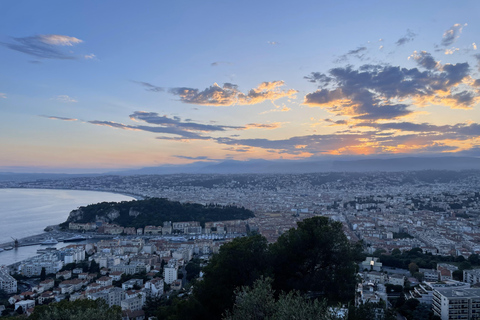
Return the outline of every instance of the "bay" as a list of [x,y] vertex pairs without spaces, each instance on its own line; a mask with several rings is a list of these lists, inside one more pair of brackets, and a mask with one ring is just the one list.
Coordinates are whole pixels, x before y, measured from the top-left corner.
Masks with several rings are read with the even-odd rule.
[[[134,200],[134,198],[126,195],[105,192],[70,190],[48,189],[0,189],[0,244],[13,241],[12,238],[18,239],[34,235],[43,233],[45,228],[49,225],[54,225],[65,221],[71,211],[81,206],[102,202],[114,202]],[[0,252],[0,265],[14,263],[35,255],[38,246],[33,246],[29,247],[21,247],[15,250]]]

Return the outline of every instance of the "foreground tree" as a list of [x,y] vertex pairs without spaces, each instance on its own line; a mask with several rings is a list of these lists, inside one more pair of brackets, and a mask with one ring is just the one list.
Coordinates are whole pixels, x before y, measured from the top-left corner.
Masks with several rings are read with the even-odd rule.
[[90,320],[94,319],[111,320],[120,320],[122,316],[120,307],[117,306],[109,307],[103,299],[96,300],[77,300],[72,302],[64,300],[58,303],[54,303],[47,305],[36,306],[32,314],[28,319],[37,320]]
[[325,217],[315,217],[298,222],[298,228],[290,230],[284,234],[270,247],[273,263],[274,289],[287,291],[296,290],[309,293],[313,296],[322,296],[333,302],[346,302],[352,299],[356,281],[355,277],[356,267],[355,260],[361,255],[361,247],[350,243],[343,231],[342,224]]
[[272,280],[268,278],[266,279],[261,278],[255,282],[253,288],[247,287],[243,287],[235,292],[235,304],[232,312],[227,311],[224,320],[288,320],[292,319],[303,320],[338,320],[343,319],[336,316],[333,310],[329,309],[325,301],[314,300],[312,301],[305,298],[299,292],[295,291],[288,293],[281,293],[276,300],[272,286]]
[[235,289],[244,286],[251,286],[260,276],[268,274],[268,248],[266,239],[260,235],[249,236],[251,237],[237,238],[221,247],[218,254],[214,255],[209,263],[204,269],[204,278],[196,284],[194,292],[194,297],[204,308],[203,312],[199,312],[206,318],[211,319],[218,319],[225,310],[229,309],[233,306]]

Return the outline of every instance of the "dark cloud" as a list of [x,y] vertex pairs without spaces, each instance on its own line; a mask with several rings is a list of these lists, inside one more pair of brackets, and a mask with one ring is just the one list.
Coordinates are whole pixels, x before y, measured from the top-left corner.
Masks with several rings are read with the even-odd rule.
[[[442,99],[448,99],[443,102],[451,106],[452,100],[458,105],[453,107],[472,107],[478,94],[473,91],[452,92],[457,84],[469,76],[469,63],[458,63],[456,64],[446,64],[439,69],[420,71],[416,68],[410,69],[386,65],[364,65],[354,70],[352,66],[333,68],[326,74],[315,72],[306,77],[311,82],[315,81],[319,86],[318,90],[305,96],[304,104],[325,107],[331,112],[337,115],[349,116],[355,119],[373,120],[386,119],[393,119],[405,116],[412,113],[407,104],[395,102],[411,98],[426,100],[430,99],[436,103],[442,103]],[[445,93],[450,93],[446,98]],[[424,55],[422,59],[429,56]]]
[[351,50],[347,52],[347,55],[357,55],[367,50],[367,48],[363,46],[356,49],[352,50]]
[[46,118],[55,120],[70,121],[76,121],[79,119],[71,118],[64,117],[52,116],[43,116],[43,115],[40,117],[44,117]]
[[231,126],[204,124],[191,121],[186,122],[177,116],[170,117],[152,112],[136,111],[130,115],[130,120],[144,122],[150,125],[130,125],[109,121],[100,121],[96,120],[87,122],[91,124],[110,127],[124,130],[141,131],[156,133],[162,133],[174,135],[174,137],[168,136],[163,136],[157,137],[157,139],[168,140],[207,140],[213,138],[204,134],[206,133],[217,132],[223,132],[227,130],[245,130],[253,128],[272,129],[278,127],[278,124],[262,124],[252,123],[245,126]]
[[273,101],[285,97],[289,97],[293,95],[298,91],[294,90],[289,90],[283,91],[279,89],[285,83],[282,81],[274,81],[272,82],[263,82],[256,88],[249,90],[246,94],[239,91],[237,85],[229,83],[226,83],[221,87],[216,83],[202,91],[198,89],[183,87],[173,88],[169,90],[170,93],[180,97],[180,101],[192,104],[216,106],[245,105],[257,104],[267,100]]
[[415,51],[413,55],[411,56],[417,63],[420,66],[430,70],[434,69],[437,65],[437,63],[430,53],[429,53],[425,51],[420,51],[422,52],[418,53]]
[[105,126],[124,130],[145,131],[155,133],[164,133],[168,134],[177,135],[178,137],[167,138],[169,139],[176,140],[183,140],[187,139],[194,140],[201,140],[210,139],[210,137],[204,136],[194,132],[171,126],[169,127],[163,127],[141,126],[143,125],[137,126],[127,125],[119,123],[108,121],[99,121],[95,120],[93,121],[88,121],[88,123],[96,125]]
[[132,80],[132,82],[139,84],[146,88],[145,90],[155,92],[162,92],[166,90],[162,87],[159,87],[147,82],[137,81]]
[[205,156],[200,156],[194,157],[178,155],[176,155],[172,156],[181,159],[203,161],[220,161],[225,159],[216,159]]
[[466,124],[468,123],[460,123],[453,125],[444,125],[440,126],[432,124],[426,123],[399,122],[385,123],[376,123],[367,122],[354,125],[357,127],[371,127],[381,131],[390,130],[398,130],[404,132],[408,132],[431,133],[440,138],[439,134],[443,134],[448,135],[449,138],[458,139],[472,138],[480,136],[480,124],[474,123]]
[[234,63],[223,61],[218,61],[214,62],[210,64],[212,67],[222,65],[231,65]]
[[345,62],[348,58],[352,56],[359,59],[359,60],[363,60],[365,56],[366,50],[367,52],[367,47],[363,46],[362,47],[358,47],[357,49],[350,50],[345,54],[341,55],[335,62],[339,63],[340,62]]
[[411,31],[412,30],[407,30],[407,32],[404,36],[400,38],[396,41],[396,45],[399,46],[403,45],[411,41],[413,41],[416,35],[416,34]]
[[477,61],[477,67],[479,72],[480,70],[480,54],[477,54],[473,55],[474,57]]
[[328,119],[324,119],[324,121],[332,124],[333,125],[347,125],[348,123],[348,121],[346,120],[337,120],[335,121],[331,119],[326,118]]
[[168,127],[173,127],[180,128],[184,130],[199,131],[204,132],[221,131],[225,131],[225,129],[245,129],[245,127],[232,126],[210,125],[203,124],[191,122],[182,122],[180,118],[175,116],[171,118],[166,116],[162,116],[157,113],[151,112],[137,111],[130,115],[130,119],[134,120],[143,121],[150,124],[160,125]]
[[451,45],[457,40],[461,33],[463,28],[463,25],[459,24],[454,24],[450,29],[446,30],[444,34],[443,35],[441,44],[446,47]]
[[72,37],[61,35],[53,35],[38,35],[27,37],[17,38],[13,38],[11,43],[1,43],[2,45],[11,49],[17,51],[34,56],[38,58],[67,60],[78,59],[79,57],[72,55],[69,51],[60,49],[61,46],[72,46],[82,42],[82,40]]
[[214,140],[221,144],[237,146],[244,146],[261,148],[266,149],[272,149],[287,152],[285,153],[296,154],[304,152],[317,153],[321,153],[326,151],[361,144],[360,140],[368,137],[368,135],[362,134],[333,134],[329,135],[318,135],[298,136],[287,139],[276,140],[264,139],[243,139],[221,138],[215,138]]

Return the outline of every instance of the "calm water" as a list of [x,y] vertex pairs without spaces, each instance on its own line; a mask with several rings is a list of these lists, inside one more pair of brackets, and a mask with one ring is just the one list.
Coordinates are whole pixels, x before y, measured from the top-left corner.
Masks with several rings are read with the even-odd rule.
[[[103,192],[68,190],[23,189],[0,189],[0,243],[12,241],[12,238],[21,238],[42,233],[46,226],[51,225],[58,224],[66,220],[71,210],[77,209],[80,206],[106,201],[124,201],[133,200],[133,198],[125,195]],[[22,247],[15,250],[0,252],[0,265],[13,263],[35,255],[36,251],[41,246],[32,246],[30,247]],[[63,242],[58,245],[63,246]]]

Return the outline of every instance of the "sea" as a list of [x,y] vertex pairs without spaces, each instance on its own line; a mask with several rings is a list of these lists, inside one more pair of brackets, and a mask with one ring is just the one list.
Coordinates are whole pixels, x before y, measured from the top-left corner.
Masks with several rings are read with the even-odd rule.
[[[45,228],[50,225],[55,225],[64,222],[68,217],[70,212],[78,207],[101,202],[124,201],[134,200],[134,198],[126,195],[106,192],[52,189],[0,189],[0,244],[13,241],[13,239],[18,239],[43,233]],[[35,246],[21,247],[11,250],[0,252],[0,265],[7,265],[24,260],[36,255],[37,249],[46,246],[34,245]],[[66,246],[61,242],[54,247]]]

